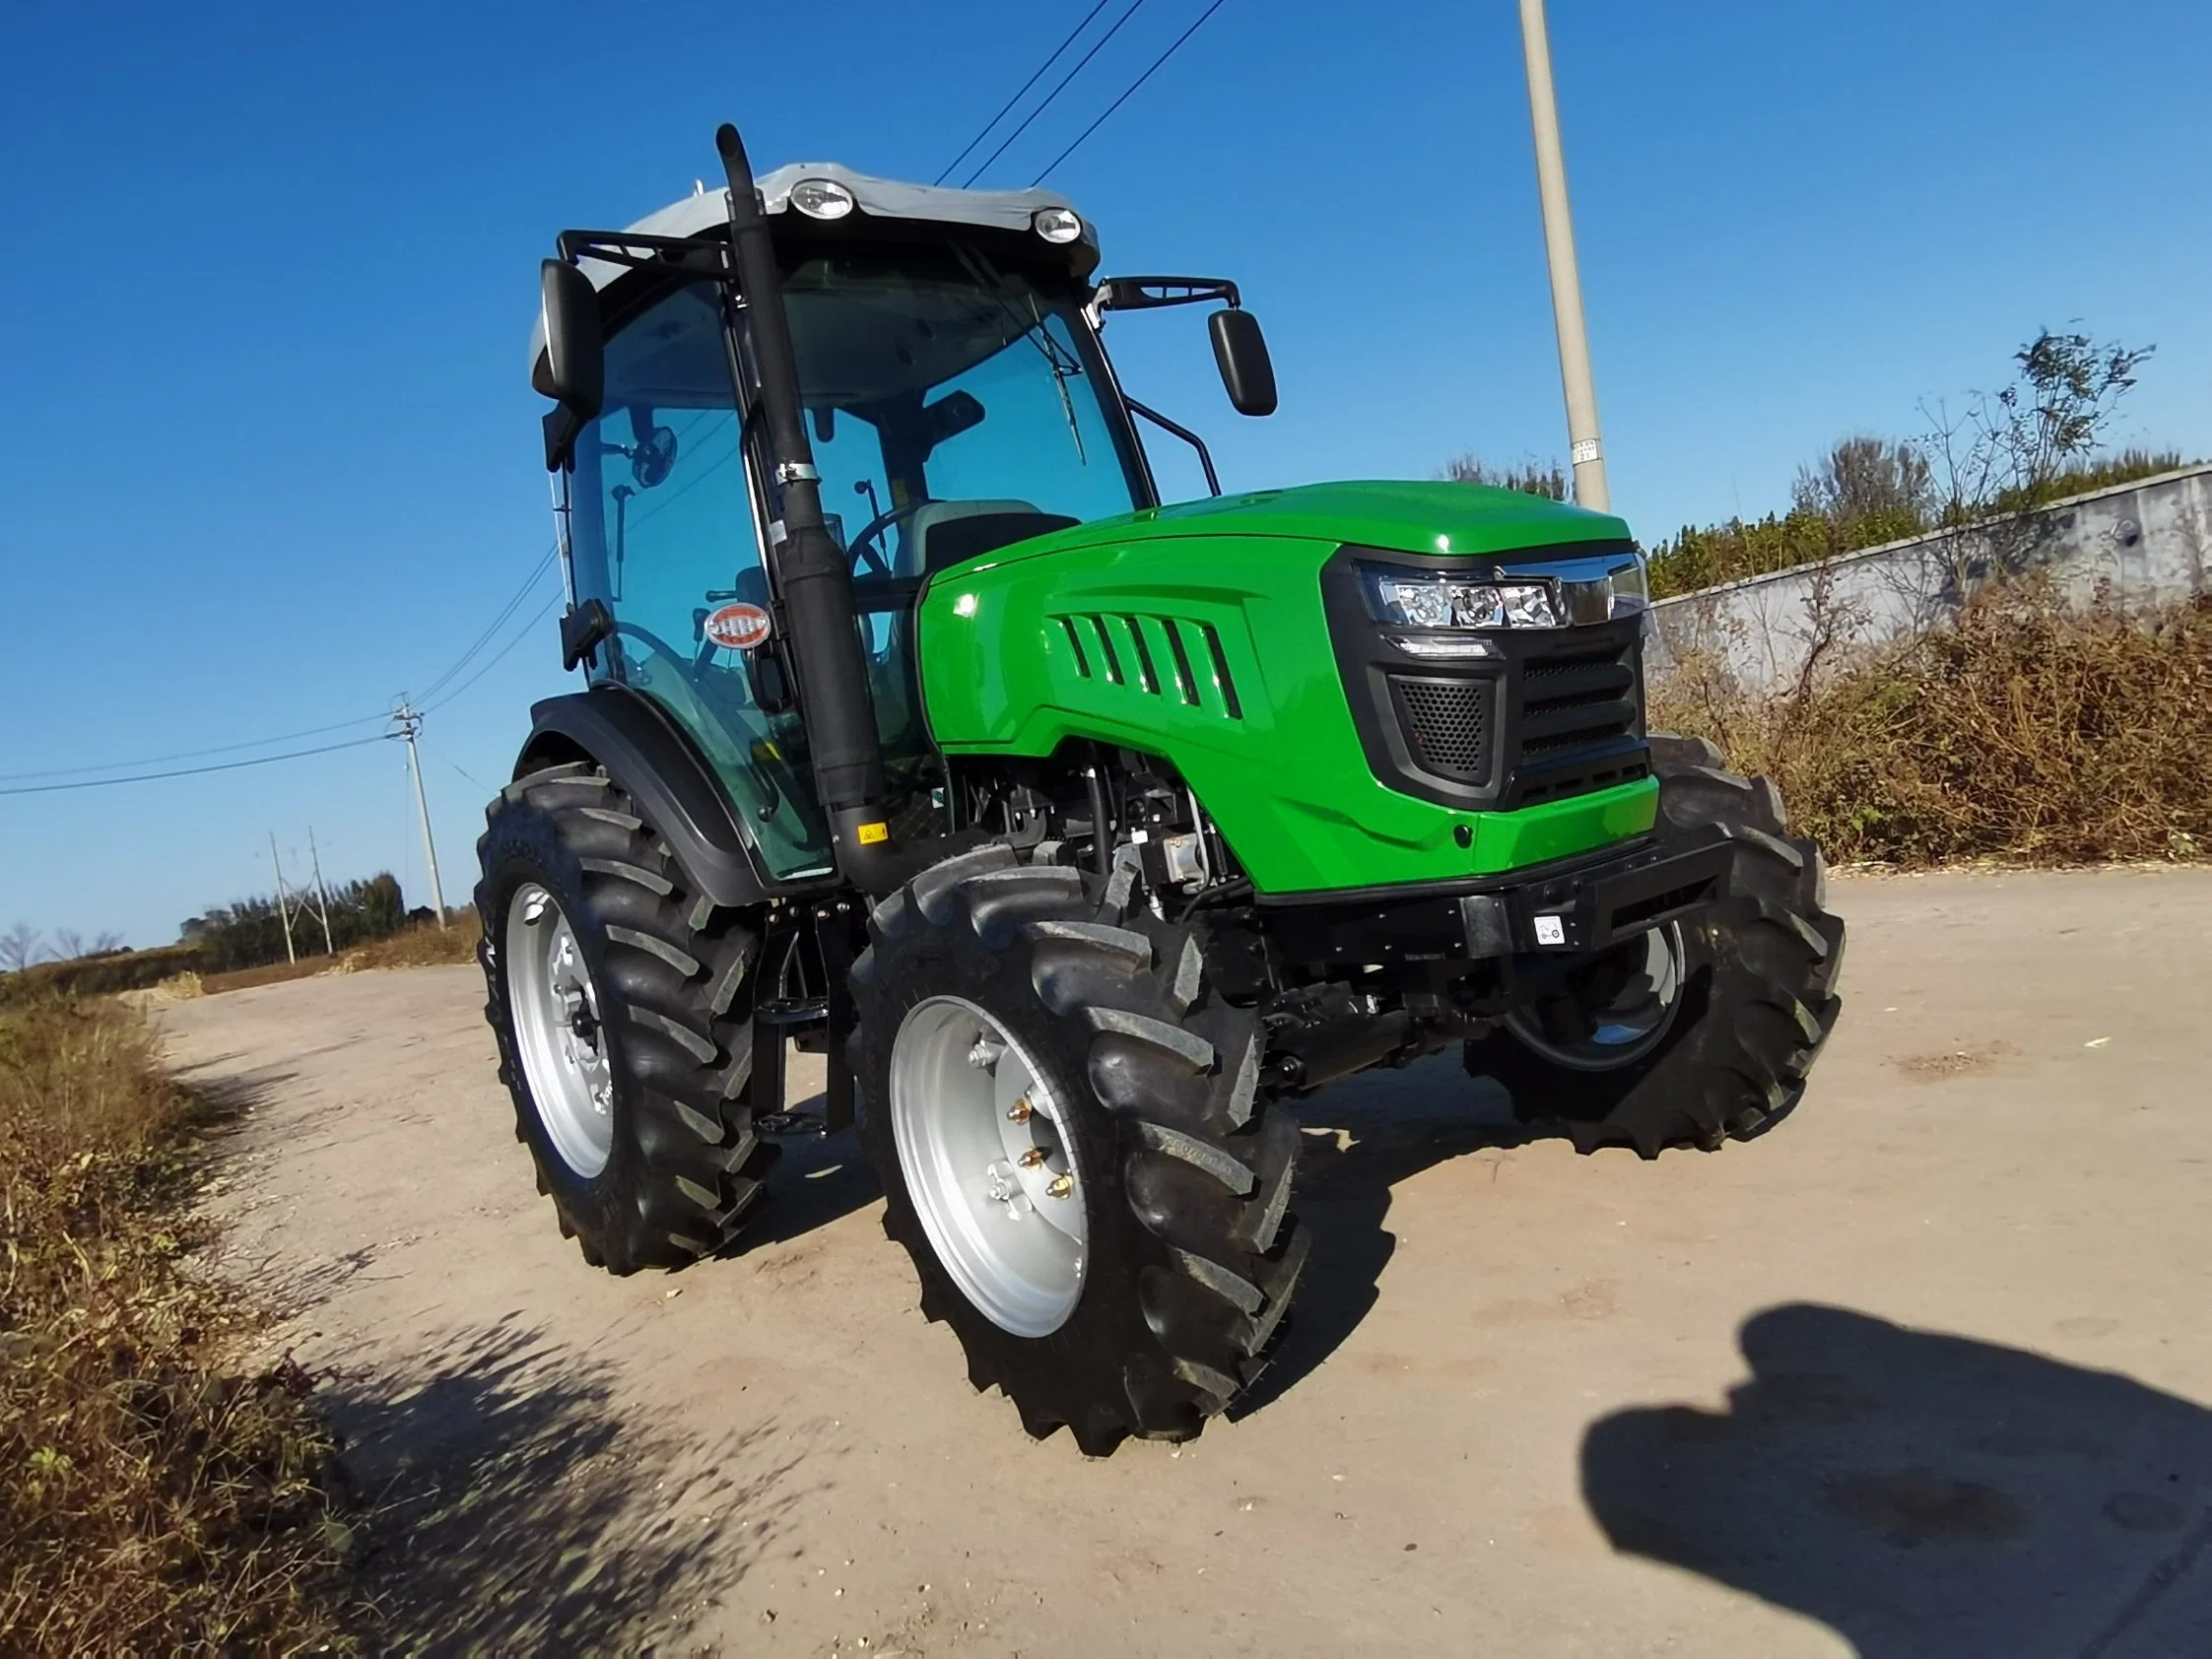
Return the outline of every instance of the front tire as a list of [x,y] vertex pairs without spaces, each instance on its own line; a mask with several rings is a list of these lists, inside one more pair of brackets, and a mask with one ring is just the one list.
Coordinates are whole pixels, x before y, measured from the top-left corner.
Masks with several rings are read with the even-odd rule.
[[1187,1439],[1255,1377],[1283,1323],[1307,1243],[1287,1208],[1299,1142],[1296,1122],[1259,1090],[1262,1032],[1253,1012],[1225,1003],[1210,987],[1201,933],[1158,920],[1136,905],[1126,869],[1109,880],[1059,867],[1021,865],[1007,847],[987,847],[938,864],[876,907],[852,980],[859,1020],[850,1050],[864,1106],[859,1138],[886,1190],[885,1231],[913,1258],[925,1315],[953,1326],[976,1388],[1000,1387],[1038,1438],[1067,1425],[1085,1453],[1105,1456],[1126,1435]]
[[489,992],[487,1009],[518,1126],[565,1234],[575,1237],[587,1262],[618,1274],[682,1266],[725,1244],[756,1202],[775,1151],[757,1140],[742,1091],[750,1075],[751,971],[760,942],[740,913],[689,893],[681,870],[630,798],[596,767],[576,763],[541,769],[507,786],[488,807],[476,899],[484,931],[479,951]]
[[[1719,751],[1706,741],[1653,733],[1649,750],[1661,790],[1656,833],[1663,845],[1696,845],[1716,830],[1734,843],[1737,855],[1729,888],[1717,903],[1607,961],[1592,963],[1567,998],[1517,1013],[1503,1028],[1465,1046],[1465,1069],[1503,1084],[1522,1121],[1559,1120],[1581,1152],[1627,1145],[1648,1160],[1675,1146],[1709,1150],[1763,1133],[1793,1109],[1842,1005],[1835,991],[1843,956],[1844,923],[1826,909],[1823,860],[1813,841],[1790,834],[1773,782],[1728,773]],[[1653,988],[1662,986],[1669,1001],[1653,1008]]]

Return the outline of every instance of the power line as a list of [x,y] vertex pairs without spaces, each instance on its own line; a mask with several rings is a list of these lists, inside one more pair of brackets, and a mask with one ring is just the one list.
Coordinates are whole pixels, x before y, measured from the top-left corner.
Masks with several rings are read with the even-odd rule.
[[356,748],[383,741],[383,734],[286,753],[207,765],[70,782],[24,785],[0,788],[0,795],[20,795],[77,790],[229,771]]
[[420,694],[424,701],[428,701],[452,680],[491,639],[525,600],[554,561],[559,547],[557,543],[541,556],[512,596],[477,637],[443,673]]
[[1098,117],[1032,181],[1032,189],[1038,186],[1142,86],[1223,4],[1225,0],[1213,0],[1212,4]]
[[464,694],[526,638],[563,596],[558,590],[531,616],[523,626],[499,651],[479,665],[469,678],[449,690],[434,704],[427,704],[421,712],[428,713],[447,705]]
[[[13,773],[0,773],[0,785],[32,783],[55,778],[80,778],[89,773],[144,766],[166,766],[171,763],[263,748],[389,720],[388,713],[382,712],[263,737],[156,756]],[[549,549],[534,564],[527,578],[473,643],[433,683],[426,699],[447,685],[493,637],[521,605],[552,563],[556,550]],[[0,788],[0,794],[45,793],[55,788],[95,786],[99,783],[140,781],[136,776],[102,780],[90,780],[80,785],[51,785],[45,790],[31,788]],[[214,767],[149,774],[153,776],[191,775],[193,771],[223,769]],[[261,761],[235,762],[238,765],[259,764]],[[318,749],[298,752],[303,755],[328,752]],[[273,756],[262,758],[271,762],[291,757]]]
[[489,786],[485,785],[470,772],[442,753],[425,742],[422,747],[430,750],[434,757],[453,770],[476,788],[490,792]]
[[1019,102],[1051,66],[1106,6],[1111,0],[1098,0],[1091,10],[1053,50],[1007,102],[969,142],[945,168],[931,181],[932,185],[940,184],[983,140],[988,134]]
[[1113,37],[1143,4],[1143,0],[1132,0],[1132,4],[1083,56],[1060,82],[967,178],[961,187],[969,188],[1042,112],[1051,105],[1072,81]]
[[0,783],[11,783],[49,778],[78,776],[85,773],[134,766],[163,765],[172,762],[268,746],[325,734],[370,723],[383,723],[389,716],[380,713],[258,739],[156,756],[106,763],[0,775]]

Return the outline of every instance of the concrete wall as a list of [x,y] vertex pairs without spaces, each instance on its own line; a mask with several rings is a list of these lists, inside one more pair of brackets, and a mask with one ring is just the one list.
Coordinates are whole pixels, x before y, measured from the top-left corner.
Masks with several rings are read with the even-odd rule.
[[2104,584],[2121,603],[2148,607],[2212,590],[2212,463],[2064,499],[2030,517],[1890,544],[1828,562],[1733,582],[1661,601],[1654,608],[1657,635],[1650,653],[1657,667],[1693,648],[1718,654],[1741,684],[1756,689],[1796,678],[1825,617],[1844,643],[1875,644],[1910,635],[1945,619],[1992,570],[2040,568],[2051,572],[2069,595],[2086,600]]

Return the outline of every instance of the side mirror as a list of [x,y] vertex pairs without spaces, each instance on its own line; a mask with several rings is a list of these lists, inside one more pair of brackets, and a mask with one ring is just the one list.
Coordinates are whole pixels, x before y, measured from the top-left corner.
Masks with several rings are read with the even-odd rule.
[[1277,388],[1271,362],[1260,326],[1251,313],[1240,308],[1224,308],[1209,315],[1209,330],[1220,373],[1232,405],[1241,415],[1257,417],[1271,415],[1278,406]]
[[604,396],[604,346],[597,294],[579,268],[558,259],[546,259],[541,266],[541,317],[546,344],[532,371],[533,388],[559,406],[544,418],[548,471],[559,471],[570,464],[576,435],[601,412]]

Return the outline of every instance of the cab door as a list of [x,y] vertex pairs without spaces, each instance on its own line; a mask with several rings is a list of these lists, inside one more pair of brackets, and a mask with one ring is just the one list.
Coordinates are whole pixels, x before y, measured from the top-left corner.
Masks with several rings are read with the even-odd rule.
[[718,295],[712,284],[676,288],[617,327],[606,342],[605,406],[577,441],[572,491],[571,543],[577,603],[599,598],[616,621],[615,634],[599,649],[590,679],[622,684],[653,699],[698,745],[729,793],[771,875],[787,880],[829,873],[834,857],[805,758],[803,729],[795,711],[765,713],[756,698],[746,653],[773,627],[736,391],[731,382]]

